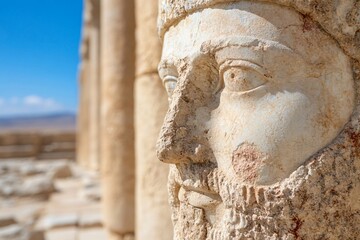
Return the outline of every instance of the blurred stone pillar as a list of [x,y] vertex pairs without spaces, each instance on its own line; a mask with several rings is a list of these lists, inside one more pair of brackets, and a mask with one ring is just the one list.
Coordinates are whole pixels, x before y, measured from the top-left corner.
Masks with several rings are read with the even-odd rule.
[[78,130],[77,137],[77,160],[81,167],[85,167],[88,165],[89,157],[89,143],[90,145],[89,136],[89,78],[89,66],[88,59],[84,59],[81,64],[80,69],[80,93],[79,110],[77,118],[77,132]]
[[86,166],[86,159],[88,159],[88,153],[87,155],[88,149],[89,140],[88,142],[89,135],[88,126],[88,115],[89,111],[87,111],[88,103],[88,91],[87,86],[88,88],[87,69],[88,61],[86,58],[82,58],[82,61],[79,66],[79,102],[77,120],[77,126],[76,149],[76,160],[80,166]]
[[81,63],[79,65],[78,75],[79,81],[79,102],[77,120],[77,139],[76,137],[77,145],[77,156],[76,156],[78,164],[83,167],[85,167],[88,165],[89,157],[89,119],[90,115],[89,108],[89,83],[90,79],[89,68],[89,33],[91,16],[90,11],[90,7],[86,0],[84,0],[83,22],[82,31],[82,40],[80,48]]
[[102,165],[103,204],[104,214],[104,223],[109,233],[110,239],[133,239],[134,231],[135,212],[134,208],[135,202],[134,196],[135,186],[134,127],[134,97],[133,92],[134,88],[135,68],[135,27],[134,2],[127,0],[101,0],[101,21],[102,53],[101,58],[102,62],[102,107],[101,119],[102,127],[102,149],[101,153]]
[[172,239],[172,228],[170,208],[168,202],[167,186],[168,166],[157,160],[155,146],[168,105],[166,93],[158,76],[157,67],[161,54],[161,47],[156,28],[158,0],[136,0],[136,39],[137,47],[136,51],[137,63],[135,101],[136,119],[135,123],[136,135],[136,235],[138,240],[148,239],[165,240]]
[[85,98],[84,89],[86,82],[84,68],[84,59],[83,56],[80,65],[79,63],[78,76],[79,95],[78,102],[77,124],[76,130],[77,132],[76,148],[77,150],[76,155],[76,159],[77,163],[81,166],[83,166],[84,160],[84,152],[85,148],[84,143],[84,138],[85,128],[84,122],[85,118],[84,114],[85,110]]
[[88,162],[87,167],[93,170],[98,170],[100,162],[100,41],[100,0],[88,0],[90,14],[89,41],[89,109],[89,158]]

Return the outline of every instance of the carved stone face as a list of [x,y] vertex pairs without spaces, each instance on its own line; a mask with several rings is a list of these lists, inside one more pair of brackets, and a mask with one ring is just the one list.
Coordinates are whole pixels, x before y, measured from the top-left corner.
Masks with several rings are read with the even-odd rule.
[[221,193],[219,175],[230,186],[235,184],[257,186],[269,186],[286,178],[312,155],[328,144],[337,136],[352,113],[354,95],[352,73],[348,59],[333,41],[312,22],[291,9],[271,4],[244,2],[219,5],[191,14],[169,29],[165,34],[162,59],[159,68],[160,75],[169,94],[169,107],[158,143],[158,155],[161,161],[174,164],[170,178],[170,189],[173,195],[173,204],[179,212],[185,205],[203,209],[209,226],[219,225],[224,217],[225,198],[232,198]]

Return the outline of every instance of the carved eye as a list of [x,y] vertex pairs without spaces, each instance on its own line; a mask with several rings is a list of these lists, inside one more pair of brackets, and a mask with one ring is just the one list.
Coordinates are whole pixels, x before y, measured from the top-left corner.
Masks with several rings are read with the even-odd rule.
[[236,92],[243,92],[251,90],[258,87],[262,85],[266,82],[263,76],[258,72],[249,68],[237,66],[233,67],[230,67],[223,72],[223,78],[225,86],[228,90]]
[[166,76],[163,81],[164,82],[164,86],[168,95],[169,102],[171,100],[173,93],[177,84],[177,78],[173,76]]

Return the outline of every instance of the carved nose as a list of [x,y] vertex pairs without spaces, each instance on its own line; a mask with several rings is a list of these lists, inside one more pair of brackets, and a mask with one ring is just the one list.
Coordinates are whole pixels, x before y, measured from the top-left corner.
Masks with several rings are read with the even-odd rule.
[[160,135],[157,144],[157,154],[160,161],[167,163],[182,163],[189,162],[189,143],[191,138],[186,124],[186,120],[181,121],[181,119],[186,116],[181,117],[184,110],[177,106],[169,109],[165,119],[165,121],[161,129]]
[[192,134],[188,127],[169,128],[163,127],[157,144],[157,155],[160,161],[167,163],[174,164],[194,162],[198,163],[206,161],[209,159],[207,155],[207,150],[204,144],[201,144],[193,140],[196,139]]
[[157,154],[160,161],[173,164],[195,162],[203,162],[206,158],[206,144],[204,140],[203,134],[196,134],[202,132],[196,120],[196,111],[202,104],[196,99],[190,97],[193,96],[201,96],[202,94],[197,87],[196,89],[190,84],[185,84],[176,88],[163,124],[157,144]]
[[[200,107],[208,106],[202,109],[208,109],[210,114],[209,104],[214,96],[214,92],[217,86],[217,75],[212,71],[207,61],[203,62],[201,58],[195,58],[191,64],[192,68],[184,68],[184,74],[177,79],[177,84],[173,92],[172,97],[157,144],[157,154],[159,159],[166,163],[175,163],[203,162],[210,158],[207,140],[204,136],[207,134],[207,129],[202,129],[203,127],[200,121],[207,121],[202,117],[198,117]],[[204,110],[201,114],[205,116]]]

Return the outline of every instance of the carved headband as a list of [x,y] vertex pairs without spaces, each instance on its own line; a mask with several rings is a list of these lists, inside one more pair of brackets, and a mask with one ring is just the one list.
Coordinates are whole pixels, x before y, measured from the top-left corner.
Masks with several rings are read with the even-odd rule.
[[[293,8],[303,15],[308,16],[318,23],[321,27],[335,39],[349,56],[360,61],[360,1],[356,0],[337,1],[319,0],[296,1],[292,0],[251,0],[249,1],[264,2],[269,2]],[[159,0],[158,32],[161,39],[163,39],[165,33],[170,26],[176,23],[188,15],[199,10],[218,4],[232,2],[237,2],[233,0]]]

